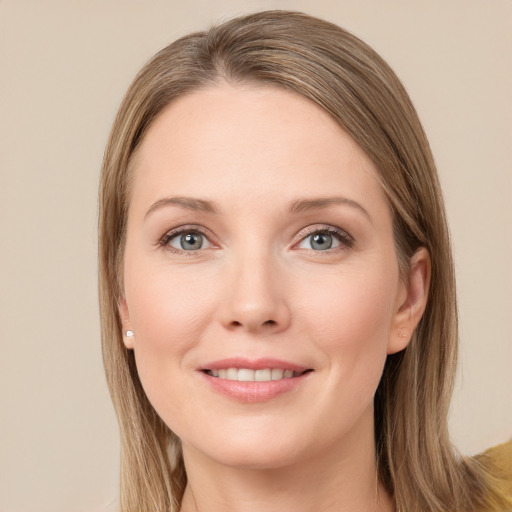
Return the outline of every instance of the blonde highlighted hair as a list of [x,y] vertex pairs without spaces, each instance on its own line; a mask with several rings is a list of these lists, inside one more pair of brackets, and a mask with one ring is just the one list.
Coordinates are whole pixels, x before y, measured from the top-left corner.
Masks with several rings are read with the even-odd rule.
[[105,152],[99,195],[99,279],[103,353],[108,383],[119,421],[121,436],[121,505],[123,512],[178,512],[186,481],[179,440],[157,415],[141,387],[133,355],[123,344],[117,300],[122,296],[122,266],[132,158],[156,116],[175,98],[218,82],[269,84],[298,93],[325,109],[360,146],[380,170],[380,180],[393,212],[395,240],[402,274],[406,279],[410,257],[420,247],[425,247],[431,256],[432,274],[428,305],[410,344],[403,352],[389,356],[375,398],[375,435],[379,477],[393,497],[398,511],[455,511],[498,510],[508,503],[499,493],[496,478],[477,460],[459,456],[448,440],[447,417],[457,359],[457,317],[454,272],[442,194],[429,145],[413,105],[398,78],[380,56],[359,39],[335,25],[297,12],[267,11],[233,19],[204,32],[195,33],[182,38],[160,51],[138,74],[121,104]]

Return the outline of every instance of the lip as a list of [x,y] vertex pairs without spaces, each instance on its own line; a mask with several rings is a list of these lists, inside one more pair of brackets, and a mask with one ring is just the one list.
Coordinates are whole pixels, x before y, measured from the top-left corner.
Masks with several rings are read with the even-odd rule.
[[253,370],[268,369],[268,368],[273,369],[278,368],[286,370],[290,370],[296,372],[303,372],[309,368],[282,360],[271,358],[259,358],[254,360],[250,360],[245,358],[229,358],[215,361],[206,364],[200,368],[201,371],[208,370],[217,370],[227,368],[244,368]]
[[[286,361],[269,358],[263,358],[252,360],[241,358],[229,358],[208,363],[198,369],[201,376],[212,390],[238,402],[247,403],[254,403],[265,402],[287,393],[298,389],[313,371],[307,371],[312,369]],[[297,376],[274,381],[258,382],[247,382],[224,379],[212,376],[206,373],[206,370],[216,370],[226,368],[245,368],[254,370],[279,368],[296,372],[301,374]]]

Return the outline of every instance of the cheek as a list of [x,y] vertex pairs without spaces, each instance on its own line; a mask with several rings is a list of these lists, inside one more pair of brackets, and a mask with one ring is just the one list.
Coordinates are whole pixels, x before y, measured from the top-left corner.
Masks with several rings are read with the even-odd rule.
[[206,281],[197,273],[188,271],[185,276],[180,269],[167,269],[164,263],[156,268],[148,266],[138,265],[130,270],[128,260],[126,273],[130,278],[125,284],[126,297],[129,309],[130,319],[138,340],[150,345],[157,352],[168,350],[170,346],[177,352],[193,343],[213,307],[210,292],[205,286]]
[[337,279],[328,279],[320,283],[316,293],[310,294],[308,302],[302,304],[304,315],[308,320],[310,331],[316,333],[315,339],[320,349],[330,355],[330,364],[340,366],[345,373],[356,371],[364,365],[366,369],[363,373],[368,374],[369,365],[380,369],[385,359],[393,311],[396,287],[394,278],[385,274],[369,270],[364,272],[346,273]]
[[207,323],[211,318],[214,307],[210,290],[205,288],[203,280],[189,272],[186,278],[181,271],[175,269],[171,272],[163,266],[156,268],[143,265],[132,256],[125,261],[125,292],[131,325],[135,333],[134,351],[138,374],[149,400],[162,417],[166,418],[170,414],[167,410],[169,403],[177,404],[186,393],[179,390],[183,383],[174,377],[189,369],[189,356],[199,341]]

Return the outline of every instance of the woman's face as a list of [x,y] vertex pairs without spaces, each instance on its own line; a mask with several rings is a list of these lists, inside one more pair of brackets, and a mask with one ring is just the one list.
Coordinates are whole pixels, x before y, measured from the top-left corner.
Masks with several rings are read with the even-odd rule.
[[185,456],[193,454],[233,466],[278,467],[323,454],[340,454],[373,435],[373,398],[388,354],[403,349],[418,318],[410,313],[416,295],[400,279],[393,237],[391,212],[377,179],[376,168],[352,139],[319,107],[297,95],[273,87],[235,86],[223,84],[182,96],[163,111],[151,127],[136,155],[128,218],[124,268],[124,294],[120,308],[124,328],[134,330],[134,338],[126,338],[127,347],[134,349],[138,372],[148,398],[165,423],[182,439]]

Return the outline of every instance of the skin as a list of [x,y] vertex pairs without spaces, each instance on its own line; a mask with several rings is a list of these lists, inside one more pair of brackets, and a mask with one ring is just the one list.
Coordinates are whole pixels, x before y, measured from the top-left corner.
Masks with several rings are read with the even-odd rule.
[[[182,505],[182,511],[353,511],[394,510],[390,499],[377,481],[373,429],[373,399],[387,355],[404,349],[423,312],[427,296],[429,276],[429,255],[421,248],[412,259],[409,279],[401,279],[393,238],[391,210],[376,179],[377,169],[351,138],[322,109],[298,95],[268,86],[222,84],[182,96],[165,109],[152,125],[136,156],[128,217],[124,269],[124,296],[119,299],[123,328],[136,334],[125,341],[134,352],[141,381],[151,403],[166,423],[181,439],[189,482]],[[270,357],[292,362],[313,370],[295,390],[262,402],[249,403],[232,399],[214,391],[199,370],[209,362],[229,357],[259,358]],[[202,249],[186,251],[174,231],[183,226],[189,231],[204,233]],[[186,197],[214,202],[216,213],[190,207],[199,203],[158,203],[168,197]],[[341,197],[345,200],[288,211],[298,200]],[[313,246],[311,232],[322,232],[334,245],[326,251]],[[326,229],[341,231],[339,240]]]

